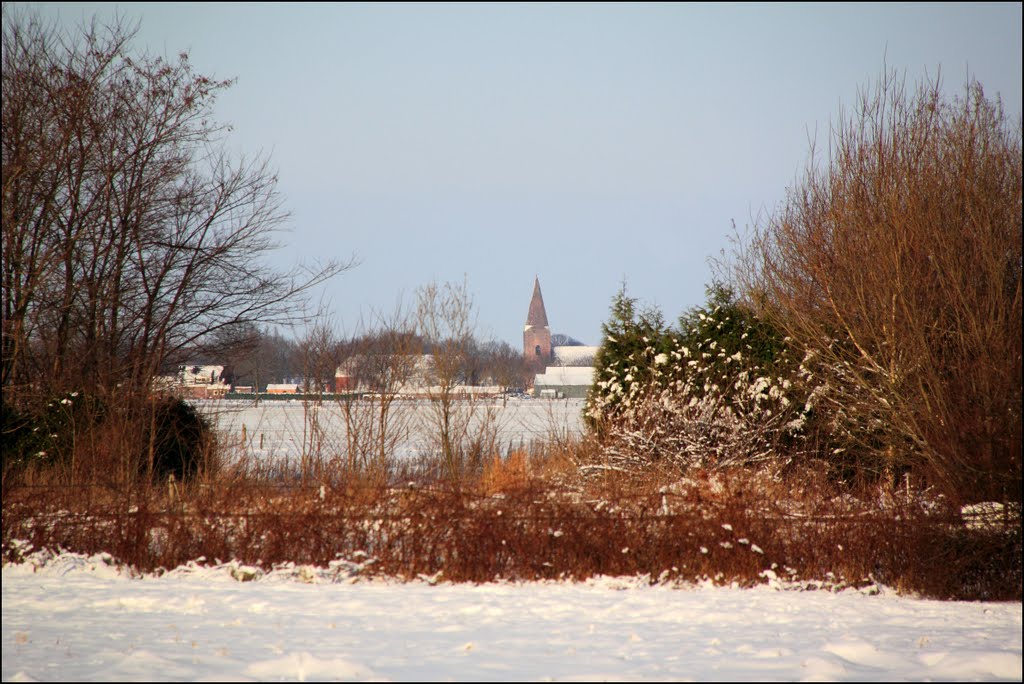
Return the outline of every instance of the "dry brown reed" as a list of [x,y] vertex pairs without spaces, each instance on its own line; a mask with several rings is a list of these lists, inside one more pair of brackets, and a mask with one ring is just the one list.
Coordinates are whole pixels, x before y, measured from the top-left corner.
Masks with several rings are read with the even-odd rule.
[[644,576],[652,582],[706,581],[747,586],[772,580],[805,589],[885,584],[903,591],[944,598],[1021,599],[1021,542],[1019,520],[985,530],[966,529],[956,508],[912,490],[871,491],[854,496],[807,472],[782,476],[746,470],[691,473],[687,479],[672,481],[606,471],[584,478],[564,466],[564,454],[532,456],[519,450],[506,459],[489,461],[479,477],[454,488],[447,478],[392,487],[355,476],[318,485],[285,485],[271,480],[223,475],[204,483],[139,487],[128,494],[98,485],[22,484],[3,493],[3,534],[5,557],[13,552],[12,540],[27,540],[36,548],[64,549],[87,553],[105,552],[143,572],[172,567],[202,558],[210,563],[233,560],[266,568],[286,562],[324,566],[337,559],[373,558],[365,573],[400,578],[468,582],[584,579],[598,575]]

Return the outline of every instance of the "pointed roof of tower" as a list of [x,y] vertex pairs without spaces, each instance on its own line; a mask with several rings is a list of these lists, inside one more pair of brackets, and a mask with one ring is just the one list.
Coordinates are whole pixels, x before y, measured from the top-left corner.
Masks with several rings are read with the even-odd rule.
[[532,297],[526,322],[526,327],[548,327],[548,322],[539,283],[539,277],[535,277],[535,283]]

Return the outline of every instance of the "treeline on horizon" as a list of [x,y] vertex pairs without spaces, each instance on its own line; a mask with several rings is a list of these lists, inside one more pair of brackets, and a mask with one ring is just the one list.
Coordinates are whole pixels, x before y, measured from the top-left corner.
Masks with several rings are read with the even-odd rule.
[[[395,330],[390,327],[345,338],[320,326],[312,326],[312,334],[289,336],[268,328],[249,326],[222,334],[215,349],[206,349],[181,356],[189,359],[189,365],[224,365],[222,377],[227,384],[266,388],[267,384],[306,380],[312,391],[329,387],[337,369],[344,367],[358,383],[366,374],[359,366],[372,363],[373,356],[398,352],[416,355],[431,355],[434,345],[413,329]],[[510,391],[525,390],[539,368],[528,362],[521,351],[504,341],[483,341],[474,336],[466,341],[463,366],[459,373],[460,382],[469,386],[495,385]],[[580,342],[567,335],[553,334],[552,346],[581,346]],[[167,374],[172,375],[174,368],[168,368]]]

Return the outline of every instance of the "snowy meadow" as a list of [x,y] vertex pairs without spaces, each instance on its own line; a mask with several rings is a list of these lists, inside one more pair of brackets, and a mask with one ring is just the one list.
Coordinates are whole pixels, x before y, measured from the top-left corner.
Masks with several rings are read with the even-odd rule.
[[[352,430],[346,421],[343,402],[326,400],[321,404],[298,400],[262,401],[258,406],[250,401],[197,401],[197,407],[211,420],[228,452],[235,457],[288,469],[296,465],[304,452],[316,451],[325,454],[343,453]],[[582,414],[584,406],[583,399],[538,400],[527,398],[499,399],[460,402],[456,409],[467,414],[466,432],[472,436],[486,430],[502,453],[553,438],[578,438],[583,432]],[[387,420],[397,434],[392,448],[395,458],[408,460],[429,455],[435,447],[436,431],[430,401],[404,399],[395,402]],[[375,409],[369,402],[355,402],[356,407]]]
[[[472,681],[561,680],[872,680],[1020,681],[1022,674],[1021,602],[928,601],[874,577],[883,571],[899,582],[933,582],[919,568],[949,543],[946,518],[930,520],[916,503],[895,501],[880,517],[838,498],[830,507],[801,512],[789,485],[754,474],[681,480],[670,486],[632,491],[616,480],[586,479],[557,493],[506,462],[496,473],[486,469],[478,490],[449,493],[412,486],[385,489],[365,501],[345,483],[277,490],[274,482],[201,486],[184,499],[159,486],[128,508],[117,498],[73,505],[68,499],[6,498],[2,609],[2,676],[5,681],[172,680],[449,680]],[[214,402],[201,406],[237,459],[269,465],[286,480],[312,442],[328,453],[345,442],[345,422],[337,406],[314,407],[300,402],[267,402],[260,406]],[[511,451],[533,443],[580,438],[580,402],[511,401],[490,405],[490,427],[496,443]],[[408,401],[396,409],[407,414],[396,456],[412,461],[431,452],[426,406]],[[946,567],[947,576],[978,572],[974,565]],[[47,541],[39,547],[17,540],[20,533]],[[891,525],[909,513],[917,522]],[[311,425],[321,441],[309,442]]]
[[286,680],[512,681],[521,680],[693,680],[1020,681],[1022,674],[1021,603],[941,602],[898,596],[886,589],[810,591],[770,583],[758,588],[652,585],[645,579],[599,577],[586,582],[457,584],[358,580],[340,569],[283,567],[242,583],[238,565],[184,566],[161,575],[134,576],[105,556],[37,553],[3,569],[2,677],[6,681],[61,680]]

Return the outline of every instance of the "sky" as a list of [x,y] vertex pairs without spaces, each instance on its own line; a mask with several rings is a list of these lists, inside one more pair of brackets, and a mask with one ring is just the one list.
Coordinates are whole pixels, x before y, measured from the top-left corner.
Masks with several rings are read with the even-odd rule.
[[226,143],[235,154],[268,154],[291,217],[274,262],[283,270],[299,261],[355,258],[359,264],[317,292],[341,333],[351,334],[376,314],[414,301],[416,289],[430,282],[466,282],[475,302],[479,335],[519,346],[535,278],[539,278],[552,330],[598,345],[612,298],[625,282],[628,294],[662,310],[669,322],[701,302],[714,274],[710,259],[727,258],[735,239],[778,207],[805,167],[812,142],[827,144],[830,122],[887,68],[913,82],[939,74],[951,97],[973,76],[991,97],[999,93],[1011,121],[1021,117],[1022,15],[1020,3],[840,5],[622,4],[328,4],[26,3],[48,18],[73,26],[94,14],[141,22],[134,47],[170,57],[186,50],[198,74],[238,80],[215,104],[215,118],[234,127]]

